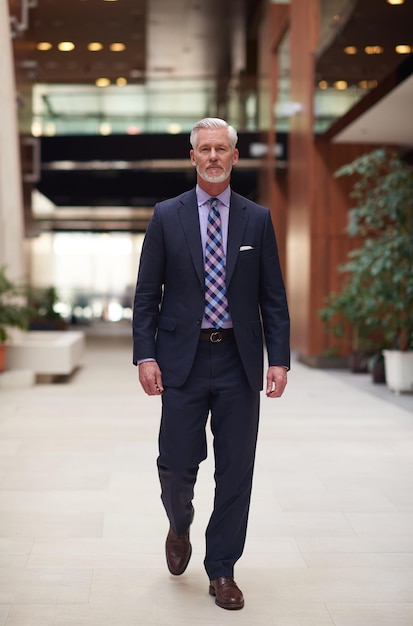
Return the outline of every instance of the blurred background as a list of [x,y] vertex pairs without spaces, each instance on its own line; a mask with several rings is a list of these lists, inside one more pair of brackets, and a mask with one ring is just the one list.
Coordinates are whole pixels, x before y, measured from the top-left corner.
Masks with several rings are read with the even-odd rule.
[[64,0],[1,0],[2,104],[0,163],[0,264],[6,264],[13,277],[27,277],[33,288],[54,288],[52,307],[69,324],[89,324],[95,320],[111,322],[129,321],[142,239],[155,202],[191,188],[196,180],[189,159],[189,132],[196,121],[206,116],[223,117],[238,129],[241,160],[233,174],[233,189],[271,208],[293,316],[293,347],[304,357],[317,356],[327,349],[330,341],[316,313],[326,295],[338,284],[337,266],[352,246],[345,232],[349,203],[345,184],[334,179],[335,168],[377,145],[396,146],[409,161],[413,144],[412,2],[400,0]]

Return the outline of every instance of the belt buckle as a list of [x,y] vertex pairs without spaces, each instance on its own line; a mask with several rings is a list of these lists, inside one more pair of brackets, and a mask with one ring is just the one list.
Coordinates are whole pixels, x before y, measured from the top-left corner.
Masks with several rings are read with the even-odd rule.
[[222,334],[220,331],[215,331],[211,333],[209,337],[210,342],[215,343],[220,343],[222,340],[223,339]]

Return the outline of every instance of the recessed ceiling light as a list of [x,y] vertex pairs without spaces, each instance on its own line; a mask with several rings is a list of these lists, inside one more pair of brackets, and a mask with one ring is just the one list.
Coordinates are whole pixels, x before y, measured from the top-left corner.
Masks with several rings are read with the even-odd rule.
[[353,55],[357,54],[357,48],[354,46],[348,46],[344,48],[344,52],[349,55]]
[[61,51],[71,51],[75,48],[75,44],[72,42],[68,41],[58,42],[58,49]]
[[376,87],[378,83],[377,80],[363,80],[358,83],[359,87],[363,88],[364,89],[372,89]]
[[103,46],[103,44],[99,42],[90,42],[87,46],[88,50],[91,51],[98,51],[102,50]]
[[319,81],[318,86],[320,89],[324,89],[323,90],[328,88],[328,82],[324,80],[320,80],[322,81]]
[[116,80],[116,84],[119,86],[125,86],[127,83],[127,79],[124,77],[118,77]]
[[124,51],[126,48],[125,44],[124,44],[120,42],[111,43],[109,47],[111,51],[116,52]]
[[388,4],[393,5],[400,5],[404,3],[404,0],[387,0]]
[[348,85],[348,83],[347,82],[343,80],[339,80],[334,83],[334,87],[339,90],[343,90],[347,89]]
[[366,46],[364,49],[367,55],[378,55],[383,53],[384,51],[383,47],[376,45],[372,45],[374,46]]
[[96,78],[95,85],[99,87],[106,87],[110,85],[110,79],[102,77],[97,79]]
[[397,45],[395,48],[396,53],[401,54],[408,54],[412,52],[412,46],[408,45]]
[[52,48],[52,44],[49,42],[44,41],[42,42],[38,42],[36,45],[37,50],[42,51],[46,51],[51,49]]

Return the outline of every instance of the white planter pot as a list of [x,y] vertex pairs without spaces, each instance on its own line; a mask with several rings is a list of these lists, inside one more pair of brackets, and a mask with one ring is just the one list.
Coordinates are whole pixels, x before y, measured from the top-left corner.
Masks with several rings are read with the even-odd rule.
[[393,392],[398,393],[405,391],[413,391],[413,351],[407,351],[407,352],[391,350],[383,350],[385,367],[386,381],[387,385]]

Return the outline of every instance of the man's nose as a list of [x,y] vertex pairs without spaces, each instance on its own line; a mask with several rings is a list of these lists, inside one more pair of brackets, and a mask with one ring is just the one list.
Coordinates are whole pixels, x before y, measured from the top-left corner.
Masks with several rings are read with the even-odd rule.
[[210,154],[210,158],[211,160],[215,160],[217,159],[217,155],[215,149],[213,148],[211,148]]

